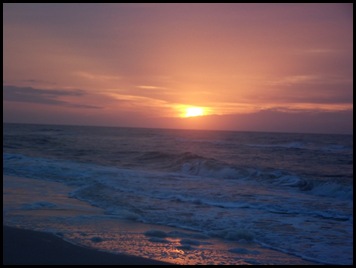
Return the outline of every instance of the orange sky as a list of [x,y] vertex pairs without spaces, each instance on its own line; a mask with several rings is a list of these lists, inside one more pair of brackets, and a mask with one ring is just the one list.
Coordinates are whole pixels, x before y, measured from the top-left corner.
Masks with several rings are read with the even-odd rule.
[[[352,133],[353,91],[353,4],[4,4],[3,76],[4,122],[11,122],[148,127],[215,129],[300,132],[329,132]],[[202,107],[204,116],[184,118],[187,107]]]

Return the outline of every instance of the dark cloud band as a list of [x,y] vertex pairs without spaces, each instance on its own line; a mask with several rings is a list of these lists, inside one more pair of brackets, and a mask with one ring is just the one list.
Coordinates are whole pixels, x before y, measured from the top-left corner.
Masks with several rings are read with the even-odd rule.
[[100,109],[101,107],[91,105],[87,105],[71,103],[66,101],[60,100],[57,98],[64,96],[82,96],[86,95],[85,91],[80,89],[74,89],[76,90],[71,89],[70,91],[61,89],[40,89],[29,87],[20,87],[9,85],[3,85],[3,100],[5,101],[24,102],[37,103],[51,105],[56,105],[69,107],[82,108],[89,108]]

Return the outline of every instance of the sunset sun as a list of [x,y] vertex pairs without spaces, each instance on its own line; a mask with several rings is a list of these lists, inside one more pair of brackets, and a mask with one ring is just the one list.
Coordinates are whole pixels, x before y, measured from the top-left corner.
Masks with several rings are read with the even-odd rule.
[[200,116],[204,115],[204,109],[200,107],[187,107],[185,111],[184,117],[193,117]]

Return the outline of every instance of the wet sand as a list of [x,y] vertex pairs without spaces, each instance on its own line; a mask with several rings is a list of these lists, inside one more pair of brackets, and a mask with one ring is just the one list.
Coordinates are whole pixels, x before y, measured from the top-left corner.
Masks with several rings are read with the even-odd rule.
[[172,265],[172,264],[150,259],[140,257],[121,254],[112,254],[95,250],[90,248],[74,245],[59,238],[54,235],[47,233],[21,229],[5,226],[3,226],[3,265],[90,265]]

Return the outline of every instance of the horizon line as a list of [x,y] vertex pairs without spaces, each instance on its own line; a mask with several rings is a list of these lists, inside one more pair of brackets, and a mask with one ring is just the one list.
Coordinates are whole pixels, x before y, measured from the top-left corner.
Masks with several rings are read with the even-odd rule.
[[221,129],[201,129],[185,128],[151,127],[128,126],[121,126],[99,125],[85,125],[69,124],[71,123],[66,124],[44,123],[36,123],[10,122],[3,122],[3,124],[11,124],[34,125],[38,125],[61,126],[84,127],[92,127],[115,128],[121,128],[144,129],[153,129],[170,130],[174,130],[197,131],[204,131],[227,132],[237,132],[268,133],[291,134],[299,134],[322,135],[349,135],[353,136],[353,132],[351,133],[343,133],[321,132],[298,132],[278,131],[274,131],[252,130],[243,130]]

